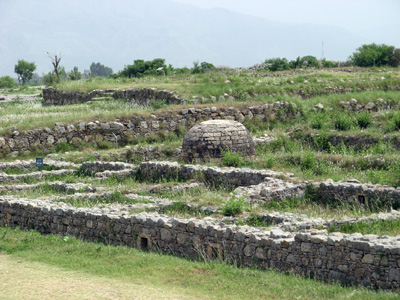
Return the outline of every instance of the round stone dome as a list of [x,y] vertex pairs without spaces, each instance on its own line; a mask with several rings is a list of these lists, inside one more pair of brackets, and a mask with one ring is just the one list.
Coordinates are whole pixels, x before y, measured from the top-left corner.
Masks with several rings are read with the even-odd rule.
[[229,150],[233,153],[240,153],[244,156],[255,156],[255,144],[249,132],[241,123],[230,120],[209,120],[196,125],[189,130],[184,139],[182,147],[182,157],[185,162],[202,161],[209,161],[215,159],[219,159],[221,156],[221,150]]

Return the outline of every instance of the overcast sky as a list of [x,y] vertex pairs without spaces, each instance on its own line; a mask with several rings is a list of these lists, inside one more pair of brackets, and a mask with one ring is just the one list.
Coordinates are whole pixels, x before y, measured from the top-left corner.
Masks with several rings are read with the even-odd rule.
[[[364,28],[379,27],[383,25],[389,25],[400,24],[400,0],[172,0],[176,2],[193,5],[204,8],[220,7],[246,14],[263,17],[267,19],[289,23],[313,23],[333,25],[339,26],[356,32]],[[393,33],[400,34],[399,27],[393,27]]]
[[[52,67],[46,53],[63,53],[63,65],[69,71],[76,65],[81,70],[88,69],[91,63],[99,61],[117,71],[137,59],[152,59],[160,56],[176,67],[190,66],[195,61],[208,61],[216,65],[247,66],[261,62],[267,58],[282,57],[293,59],[299,56],[312,55],[319,58],[323,56],[328,59],[345,61],[361,44],[382,43],[400,48],[400,0],[112,0],[0,0],[0,76],[7,74],[14,75],[14,65],[20,58],[37,63],[39,74],[48,72]],[[221,8],[226,10],[216,10],[212,8]]]

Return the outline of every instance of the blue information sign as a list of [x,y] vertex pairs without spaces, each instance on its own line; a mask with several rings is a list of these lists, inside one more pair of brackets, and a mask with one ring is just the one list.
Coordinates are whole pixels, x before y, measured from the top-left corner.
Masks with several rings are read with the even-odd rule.
[[40,168],[39,169],[40,172],[43,166],[44,166],[43,162],[43,158],[36,158],[36,167]]

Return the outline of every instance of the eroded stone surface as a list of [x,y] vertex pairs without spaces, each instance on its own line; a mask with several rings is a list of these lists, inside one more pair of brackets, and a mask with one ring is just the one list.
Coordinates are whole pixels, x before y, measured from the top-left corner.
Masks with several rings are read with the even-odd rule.
[[221,157],[221,152],[225,150],[229,150],[233,153],[240,153],[244,156],[255,156],[255,144],[249,132],[241,123],[230,120],[209,120],[196,125],[188,131],[184,139],[182,147],[182,157],[185,162],[200,161],[209,161],[213,159],[217,159]]

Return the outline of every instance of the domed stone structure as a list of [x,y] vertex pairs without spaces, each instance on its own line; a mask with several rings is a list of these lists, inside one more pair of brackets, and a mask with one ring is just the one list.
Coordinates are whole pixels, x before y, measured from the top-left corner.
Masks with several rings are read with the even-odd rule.
[[255,145],[251,136],[247,129],[240,123],[232,120],[209,120],[196,125],[189,130],[184,139],[182,147],[182,157],[185,162],[204,161],[209,161],[221,158],[221,150],[225,150],[229,149],[232,153],[240,153],[244,156],[255,156]]

